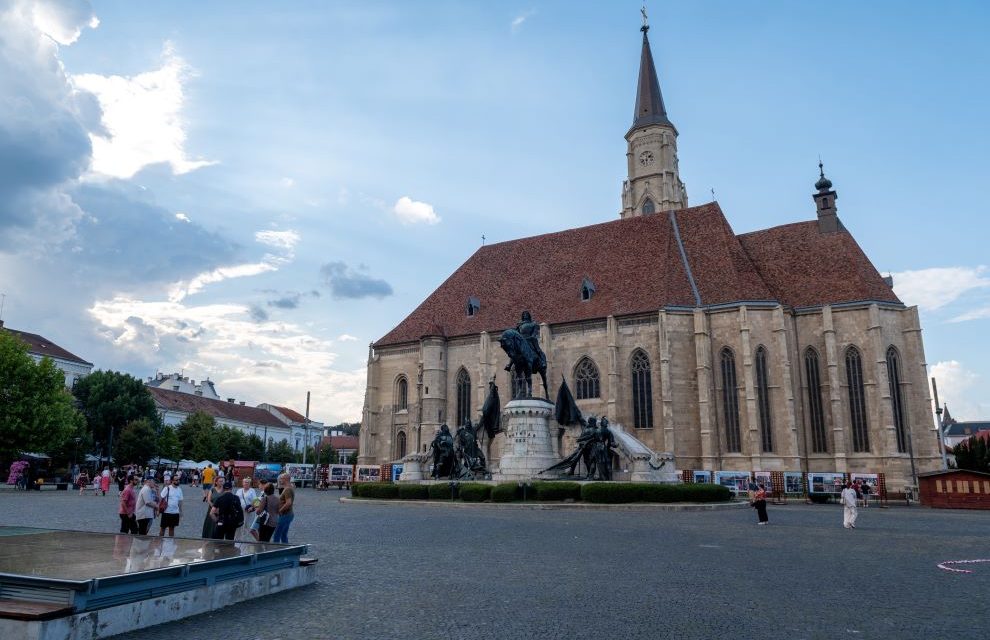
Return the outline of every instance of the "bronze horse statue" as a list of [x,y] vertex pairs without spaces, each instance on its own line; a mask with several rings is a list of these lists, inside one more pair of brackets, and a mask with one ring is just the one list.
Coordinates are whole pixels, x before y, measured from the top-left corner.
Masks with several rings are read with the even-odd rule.
[[538,338],[538,325],[531,320],[528,312],[524,312],[522,321],[516,329],[508,329],[501,334],[499,341],[501,347],[509,357],[510,363],[505,367],[506,371],[513,372],[525,381],[525,388],[516,389],[515,379],[513,382],[513,398],[521,397],[528,398],[532,397],[532,375],[537,372],[541,377],[547,401],[549,400],[546,376],[547,361],[545,355],[539,347]]

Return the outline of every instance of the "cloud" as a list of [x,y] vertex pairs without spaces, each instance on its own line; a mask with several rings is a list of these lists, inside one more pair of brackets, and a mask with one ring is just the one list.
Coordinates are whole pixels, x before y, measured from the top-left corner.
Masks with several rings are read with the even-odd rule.
[[249,309],[249,314],[252,320],[256,322],[261,322],[266,321],[270,318],[266,310],[258,305],[251,305]]
[[990,287],[990,278],[986,277],[987,267],[978,265],[977,267],[947,267],[905,271],[893,273],[895,293],[908,305],[917,305],[921,310],[932,311],[948,305],[972,290]]
[[986,418],[988,403],[978,401],[982,396],[980,384],[980,376],[974,372],[969,370],[961,363],[955,360],[938,362],[930,368],[931,377],[935,378],[938,387],[939,401],[949,406],[952,417],[958,420],[973,420]]
[[359,339],[354,336],[347,334],[342,334],[335,339],[339,342],[357,341]]
[[64,45],[72,45],[80,36],[84,27],[96,29],[100,22],[93,13],[91,3],[87,1],[60,2],[52,0],[33,0],[30,4],[32,8],[32,16],[33,22],[37,29],[59,44]]
[[425,202],[415,201],[405,195],[397,200],[393,208],[393,212],[403,224],[414,224],[423,223],[434,225],[440,222],[441,218],[436,214],[433,206]]
[[169,293],[169,301],[178,302],[190,295],[198,293],[208,285],[230,279],[256,276],[264,273],[276,271],[281,267],[294,259],[294,248],[300,237],[294,229],[284,231],[260,231],[255,233],[256,242],[278,249],[281,253],[266,253],[259,262],[247,263],[219,267],[198,274],[189,280],[175,282],[171,287]]
[[295,179],[288,177],[284,177],[279,180],[280,185],[286,188],[292,188],[295,184]]
[[87,310],[90,317],[97,322],[101,335],[120,353],[129,355],[151,368],[197,371],[196,378],[210,376],[224,395],[241,398],[253,406],[263,402],[297,407],[305,397],[305,390],[313,390],[313,412],[334,421],[355,420],[361,415],[366,375],[364,367],[343,371],[332,368],[338,356],[331,348],[331,342],[309,334],[300,326],[290,323],[270,321],[256,315],[250,306],[237,304],[213,304],[193,305],[165,300],[141,300],[127,296],[115,296],[110,299],[97,301]]
[[186,134],[181,114],[185,99],[184,84],[193,75],[191,70],[169,41],[163,47],[161,68],[128,77],[115,75],[77,74],[70,76],[72,87],[95,95],[102,110],[101,124],[103,131],[89,133],[93,151],[91,171],[100,175],[121,178],[129,178],[148,165],[165,162],[175,174],[183,174],[215,163],[208,160],[189,158],[185,150]]
[[284,309],[294,309],[298,307],[300,303],[301,295],[300,293],[294,293],[268,301],[268,306]]
[[536,9],[531,9],[517,15],[511,22],[510,29],[513,34],[518,32],[527,19],[536,13]]
[[391,285],[384,280],[373,278],[361,272],[367,268],[362,265],[356,271],[341,261],[327,263],[322,266],[320,272],[324,280],[324,284],[329,288],[333,297],[340,299],[355,299],[369,297],[382,298],[392,295],[393,291]]
[[178,212],[175,214],[175,218],[181,221],[186,222],[191,222],[190,218],[184,213],[182,212]]

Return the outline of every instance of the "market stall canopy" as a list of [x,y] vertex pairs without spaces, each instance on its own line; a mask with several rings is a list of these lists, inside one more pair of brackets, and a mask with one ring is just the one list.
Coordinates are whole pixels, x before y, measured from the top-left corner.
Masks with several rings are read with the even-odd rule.
[[209,465],[213,465],[215,469],[218,465],[208,460],[204,460],[196,463],[194,464],[199,468],[204,468],[208,466]]
[[195,469],[199,467],[199,463],[193,460],[184,459],[184,460],[179,461],[178,465],[180,469]]

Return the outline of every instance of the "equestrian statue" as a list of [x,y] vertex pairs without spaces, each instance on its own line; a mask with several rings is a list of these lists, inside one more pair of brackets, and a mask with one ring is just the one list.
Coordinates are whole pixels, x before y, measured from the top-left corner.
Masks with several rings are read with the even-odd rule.
[[[529,311],[523,311],[521,320],[514,329],[508,329],[502,333],[499,339],[500,345],[511,361],[504,369],[514,375],[512,398],[532,398],[532,375],[537,372],[541,377],[547,401],[549,401],[546,377],[547,359],[539,344],[539,325],[533,321]],[[516,382],[517,378],[524,382],[517,388]]]

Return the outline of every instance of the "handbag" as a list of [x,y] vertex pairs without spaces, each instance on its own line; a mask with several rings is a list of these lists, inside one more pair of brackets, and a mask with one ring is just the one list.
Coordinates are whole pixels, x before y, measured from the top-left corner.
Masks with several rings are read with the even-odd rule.
[[164,513],[168,505],[168,501],[167,497],[170,487],[167,487],[165,491],[158,503],[158,510],[160,513]]

